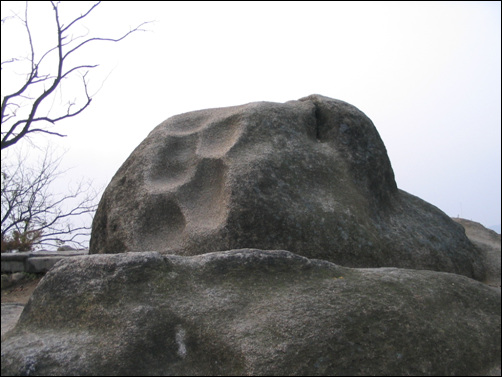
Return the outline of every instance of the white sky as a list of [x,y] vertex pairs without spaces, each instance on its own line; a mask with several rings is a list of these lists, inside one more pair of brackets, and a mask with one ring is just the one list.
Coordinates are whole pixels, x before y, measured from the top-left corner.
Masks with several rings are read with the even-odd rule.
[[[155,126],[167,118],[180,113],[207,108],[237,105],[257,101],[285,102],[316,93],[352,103],[372,119],[386,146],[399,188],[430,202],[451,216],[460,216],[490,226],[501,223],[501,2],[223,2],[117,2],[105,1],[83,22],[92,32],[104,36],[118,36],[143,21],[155,20],[148,32],[135,34],[120,43],[101,44],[83,51],[79,63],[99,63],[100,67],[91,72],[91,88],[96,91],[108,77],[90,107],[80,116],[61,124],[53,130],[68,134],[66,138],[51,137],[51,143],[67,150],[65,164],[74,167],[71,178],[91,177],[99,188],[106,186],[122,163]],[[49,3],[38,2],[30,16],[38,28],[35,38],[48,42],[52,25]],[[2,56],[26,42],[23,32],[2,32]],[[89,7],[90,2],[62,2],[61,11],[71,16]],[[24,2],[2,2],[2,17]],[[2,96],[5,83],[2,74]]]

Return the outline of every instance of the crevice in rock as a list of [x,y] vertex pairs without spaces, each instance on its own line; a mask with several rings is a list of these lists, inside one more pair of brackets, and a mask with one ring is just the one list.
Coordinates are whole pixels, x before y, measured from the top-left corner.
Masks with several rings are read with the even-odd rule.
[[316,137],[316,139],[319,143],[321,140],[321,132],[320,128],[321,128],[320,114],[320,110],[317,105],[318,104],[314,103],[315,108],[314,113],[315,119]]

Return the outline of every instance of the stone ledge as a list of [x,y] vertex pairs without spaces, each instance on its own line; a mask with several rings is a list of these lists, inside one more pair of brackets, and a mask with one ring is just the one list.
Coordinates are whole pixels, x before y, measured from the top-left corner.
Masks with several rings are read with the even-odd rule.
[[31,252],[9,253],[1,253],[1,273],[27,272],[30,273],[45,273],[58,261],[64,258],[89,254],[88,250],[76,250],[72,251],[55,251],[53,252],[49,251]]

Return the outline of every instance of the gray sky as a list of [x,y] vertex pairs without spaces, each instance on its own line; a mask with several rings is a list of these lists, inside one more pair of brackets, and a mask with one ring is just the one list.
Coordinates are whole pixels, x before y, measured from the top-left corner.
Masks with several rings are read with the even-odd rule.
[[[83,22],[91,32],[104,36],[118,36],[143,21],[155,20],[147,32],[134,34],[120,43],[100,44],[82,51],[82,63],[99,63],[100,67],[91,72],[91,91],[98,91],[90,108],[78,117],[60,124],[56,129],[69,137],[49,140],[67,151],[65,165],[74,167],[68,178],[84,176],[92,178],[97,186],[106,186],[122,163],[155,126],[172,115],[199,109],[237,105],[257,101],[287,102],[315,93],[352,103],[372,119],[386,146],[399,188],[430,202],[451,216],[459,216],[490,226],[501,223],[501,2],[267,2],[263,3],[221,2],[104,2]],[[50,40],[50,4],[38,2],[30,16],[38,29],[36,36],[43,44]],[[19,48],[27,40],[22,31],[5,35],[2,31],[2,56]],[[62,3],[62,19],[90,7],[88,2]],[[24,2],[2,2],[2,18],[6,9],[14,9]],[[2,94],[8,84],[2,74]]]

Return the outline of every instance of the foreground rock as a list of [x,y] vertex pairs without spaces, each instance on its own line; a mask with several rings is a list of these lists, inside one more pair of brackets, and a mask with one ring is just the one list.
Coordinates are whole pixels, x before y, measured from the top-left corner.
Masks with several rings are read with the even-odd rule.
[[186,257],[149,252],[79,257],[59,262],[43,279],[33,294],[16,327],[2,342],[2,375],[420,375],[481,375],[500,365],[500,294],[483,284],[456,274],[390,268],[374,269],[358,269],[344,268],[325,261],[308,259],[285,251],[266,251],[245,249]]
[[182,255],[193,255],[216,251],[242,248],[285,249],[310,258],[322,259],[350,267],[371,267],[390,266],[451,272],[483,280],[484,271],[479,252],[466,238],[463,229],[437,208],[397,188],[384,144],[370,119],[355,107],[344,102],[317,95],[313,95],[302,99],[285,103],[258,102],[241,106],[197,111],[172,117],[154,129],[123,164],[105,191],[94,219],[90,249],[90,253],[113,253],[154,250]]

